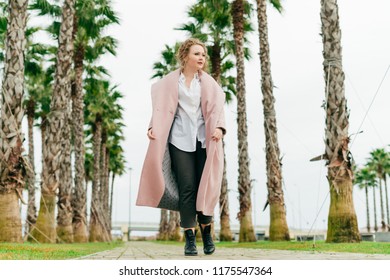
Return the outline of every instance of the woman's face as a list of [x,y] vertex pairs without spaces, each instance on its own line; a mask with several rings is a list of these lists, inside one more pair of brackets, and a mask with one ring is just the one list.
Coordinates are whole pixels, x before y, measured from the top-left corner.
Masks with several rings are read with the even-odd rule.
[[195,45],[191,46],[187,57],[185,67],[189,69],[198,71],[199,70],[203,69],[205,63],[206,55],[204,48],[200,45]]

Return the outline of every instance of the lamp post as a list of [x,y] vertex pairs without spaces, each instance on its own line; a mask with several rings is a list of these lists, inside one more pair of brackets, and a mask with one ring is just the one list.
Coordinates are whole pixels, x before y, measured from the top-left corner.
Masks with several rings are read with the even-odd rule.
[[131,177],[132,169],[130,166],[129,171],[129,201],[128,224],[128,241],[130,241],[131,227]]

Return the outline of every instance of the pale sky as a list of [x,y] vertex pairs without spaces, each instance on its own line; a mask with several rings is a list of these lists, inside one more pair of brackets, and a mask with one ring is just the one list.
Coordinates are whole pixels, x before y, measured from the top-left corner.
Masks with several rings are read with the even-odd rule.
[[[275,87],[276,109],[279,143],[282,156],[284,188],[288,226],[292,228],[319,229],[326,228],[329,204],[328,187],[324,162],[309,162],[310,159],[324,153],[324,136],[325,114],[321,107],[325,94],[323,67],[320,13],[320,0],[281,0],[285,11],[281,14],[268,6],[268,21],[272,74]],[[125,140],[124,147],[128,167],[132,167],[131,182],[129,173],[116,179],[114,200],[113,221],[129,221],[129,196],[131,201],[131,222],[159,222],[160,209],[135,206],[140,174],[148,143],[146,132],[151,113],[150,89],[153,63],[160,59],[160,53],[165,44],[171,45],[186,38],[187,34],[173,29],[188,21],[186,10],[195,0],[159,0],[132,1],[116,0],[114,6],[121,19],[121,25],[111,29],[110,33],[119,40],[118,56],[104,59],[104,63],[110,71],[112,78],[124,95]],[[339,7],[343,52],[343,68],[346,75],[345,90],[350,112],[350,135],[357,132],[362,123],[363,133],[352,139],[351,151],[356,162],[362,165],[372,149],[384,147],[390,143],[389,111],[390,72],[377,93],[379,86],[390,63],[390,19],[388,15],[390,4],[389,0],[339,0]],[[269,209],[262,211],[267,196],[265,164],[262,95],[260,89],[260,76],[258,51],[257,16],[254,12],[253,23],[256,31],[249,36],[252,59],[246,63],[247,116],[248,121],[250,168],[254,189],[252,196],[255,225],[267,225],[269,221]],[[238,211],[237,172],[237,143],[236,104],[234,100],[226,109],[227,127],[226,146],[231,224],[238,224],[236,217]],[[354,202],[360,228],[366,225],[364,191],[354,190]],[[363,119],[370,104],[374,100],[364,124]],[[219,210],[216,206],[215,219],[219,223]],[[371,210],[373,200],[370,195]]]
[[[329,205],[328,187],[324,162],[309,162],[310,159],[324,152],[324,134],[325,114],[321,107],[325,94],[323,67],[320,14],[320,1],[306,0],[282,1],[285,10],[281,15],[269,7],[268,12],[269,37],[273,80],[276,86],[275,91],[279,144],[283,160],[283,176],[288,225],[293,228],[326,228]],[[148,143],[146,132],[151,112],[150,89],[153,63],[160,59],[160,53],[165,44],[171,45],[178,40],[184,40],[187,34],[173,29],[188,20],[186,13],[188,7],[195,2],[191,0],[145,1],[117,1],[114,5],[121,18],[121,25],[113,30],[113,35],[119,39],[120,45],[117,57],[106,60],[114,81],[118,83],[125,96],[125,145],[126,159],[132,168],[131,181],[131,220],[137,222],[147,221],[158,222],[161,212],[157,209],[135,206],[140,174]],[[343,66],[346,75],[345,90],[350,112],[350,134],[356,133],[390,63],[390,32],[389,1],[381,0],[365,1],[361,0],[341,0],[338,5],[342,32]],[[252,60],[246,63],[247,105],[251,177],[254,181],[253,203],[254,207],[254,224],[266,226],[269,222],[269,210],[261,212],[266,200],[266,184],[262,97],[260,89],[260,76],[258,50],[257,21],[255,13],[252,20],[257,31],[250,35]],[[362,165],[372,149],[383,147],[390,144],[389,122],[390,118],[389,102],[390,78],[388,73],[361,128],[365,132],[352,139],[351,151],[357,163]],[[226,145],[231,223],[237,224],[238,201],[237,182],[237,147],[236,102],[226,107],[227,125]],[[114,207],[114,221],[128,221],[130,175],[126,175],[117,180]],[[355,189],[354,202],[360,228],[366,225],[364,192]],[[217,206],[215,220],[219,220]],[[319,212],[317,223],[313,222]]]

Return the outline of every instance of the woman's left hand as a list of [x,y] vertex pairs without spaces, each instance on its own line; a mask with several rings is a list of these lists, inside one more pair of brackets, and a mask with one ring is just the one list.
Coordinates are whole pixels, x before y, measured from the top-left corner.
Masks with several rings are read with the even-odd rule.
[[217,142],[222,138],[223,134],[222,129],[218,128],[216,128],[212,136],[212,140],[216,141]]

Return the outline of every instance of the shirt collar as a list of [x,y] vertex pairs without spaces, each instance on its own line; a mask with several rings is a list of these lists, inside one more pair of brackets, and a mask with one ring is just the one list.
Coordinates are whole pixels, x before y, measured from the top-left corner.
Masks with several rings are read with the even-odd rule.
[[[181,82],[185,82],[186,79],[184,74],[182,73],[184,72],[180,72],[180,76],[179,79]],[[198,81],[200,81],[199,77],[199,73],[197,71],[194,75],[194,78]]]

